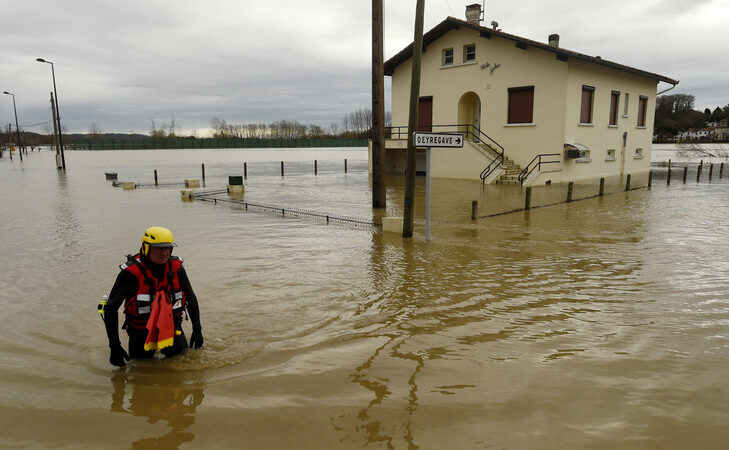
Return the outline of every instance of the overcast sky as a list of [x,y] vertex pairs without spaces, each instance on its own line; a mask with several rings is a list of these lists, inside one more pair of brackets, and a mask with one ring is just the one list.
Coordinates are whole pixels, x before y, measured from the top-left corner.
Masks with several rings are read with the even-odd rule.
[[[175,119],[178,129],[204,136],[214,115],[233,123],[269,122],[284,119],[327,126],[350,111],[370,106],[371,8],[370,0],[245,0],[233,1],[211,0],[127,0],[122,2],[99,0],[0,0],[0,90],[15,93],[20,127],[39,132],[50,119],[49,95],[53,88],[50,65],[34,61],[38,56],[54,62],[62,121],[70,132],[86,132],[94,121],[106,132],[149,132],[151,118],[159,124]],[[614,0],[610,2],[585,2],[581,0],[493,0],[486,2],[486,25],[495,19],[503,31],[546,43],[550,33],[559,33],[562,47],[681,80],[674,92],[695,95],[697,109],[729,105],[729,0]],[[392,56],[412,41],[415,0],[385,0],[385,59]],[[465,6],[475,0],[426,0],[425,31],[449,16],[464,19]],[[14,122],[11,96],[0,95],[0,123]]]

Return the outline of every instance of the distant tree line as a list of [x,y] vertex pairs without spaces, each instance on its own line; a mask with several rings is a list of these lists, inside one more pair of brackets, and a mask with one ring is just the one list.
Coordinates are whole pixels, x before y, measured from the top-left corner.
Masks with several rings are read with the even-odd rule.
[[[368,138],[371,134],[372,114],[371,110],[366,108],[353,111],[345,114],[340,122],[332,123],[328,128],[312,124],[306,125],[294,120],[281,120],[270,123],[257,123],[239,124],[231,123],[214,116],[209,123],[212,130],[212,137],[217,138],[302,139],[343,138]],[[391,114],[387,111],[385,119],[385,126],[391,126]]]
[[700,128],[705,127],[707,122],[717,122],[725,118],[729,117],[729,104],[723,107],[717,107],[712,111],[709,107],[702,112],[694,109],[695,98],[693,95],[681,94],[674,94],[670,95],[664,95],[657,97],[656,106],[654,130],[654,134],[660,139],[672,138],[681,131],[691,128]]
[[[21,125],[20,133],[22,145],[29,146],[51,145],[53,141],[52,129],[44,134],[31,131],[26,131]],[[4,145],[10,143],[16,144],[17,137],[16,133],[15,126],[6,125],[6,126],[0,128],[0,145]],[[67,133],[66,127],[62,126],[64,131],[63,136],[64,144],[71,143],[72,140]]]

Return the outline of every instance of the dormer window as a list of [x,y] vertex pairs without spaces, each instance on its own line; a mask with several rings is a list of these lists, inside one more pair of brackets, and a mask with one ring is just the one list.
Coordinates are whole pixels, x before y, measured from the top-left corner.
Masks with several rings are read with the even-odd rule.
[[464,62],[475,61],[476,59],[476,48],[475,44],[470,44],[468,45],[464,45],[463,52],[463,60]]
[[448,49],[444,49],[443,52],[443,65],[452,65],[454,61],[453,47]]

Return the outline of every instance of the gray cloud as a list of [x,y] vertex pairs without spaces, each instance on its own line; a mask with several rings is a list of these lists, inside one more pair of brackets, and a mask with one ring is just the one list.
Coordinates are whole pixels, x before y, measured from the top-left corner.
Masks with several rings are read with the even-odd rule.
[[[2,38],[0,42],[0,88],[16,93],[19,119],[24,125],[50,120],[49,93],[52,89],[50,67],[33,61],[40,56],[55,62],[63,123],[72,131],[86,132],[92,120],[108,131],[148,131],[150,118],[169,123],[173,113],[179,128],[205,130],[213,115],[234,122],[267,122],[283,119],[326,125],[339,121],[346,112],[370,105],[370,2],[360,0],[295,2],[291,0],[226,2],[221,0],[203,2],[188,0],[101,2],[94,0],[38,0],[31,2],[0,0]],[[728,16],[729,7],[722,2],[706,0],[692,3],[690,9],[676,0],[654,1],[650,3],[622,0],[588,7],[576,0],[553,2],[527,0],[486,5],[486,24],[495,19],[505,31],[544,42],[549,33],[559,33],[565,47],[680,79],[682,92],[696,95],[698,107],[729,104],[729,94],[723,86],[729,67],[722,57],[729,49],[721,19]],[[385,1],[386,57],[394,55],[412,40],[415,0]],[[426,31],[450,15],[462,18],[467,1],[441,0],[426,3]],[[12,101],[5,95],[0,100],[0,123],[12,118]]]

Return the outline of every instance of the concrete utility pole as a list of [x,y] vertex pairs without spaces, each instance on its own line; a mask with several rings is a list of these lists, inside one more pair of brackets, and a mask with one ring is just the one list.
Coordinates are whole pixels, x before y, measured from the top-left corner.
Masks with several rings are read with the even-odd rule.
[[384,154],[385,150],[384,131],[384,78],[383,45],[383,0],[372,0],[372,181],[373,185],[372,192],[372,208],[386,208],[386,196],[384,178]]
[[418,111],[420,91],[421,65],[421,59],[423,39],[424,5],[424,0],[417,0],[413,49],[411,82],[409,119],[408,123],[407,152],[406,184],[404,202],[404,208],[403,237],[412,237],[413,231],[414,202],[415,186],[416,156],[413,140],[413,133],[417,130],[418,120]]
[[12,96],[13,100],[14,111],[15,117],[17,142],[18,152],[20,156],[20,161],[23,162],[23,148],[21,144],[21,141],[16,107],[15,96],[14,94],[4,90],[4,94]]
[[58,99],[56,86],[54,66],[53,62],[46,60],[42,58],[36,58],[36,61],[43,63],[47,63],[51,65],[52,69],[52,76],[55,96],[55,100],[56,118],[58,126],[58,140],[60,148],[62,167],[63,171],[67,170],[66,169],[64,150],[62,139],[62,127],[60,121],[60,113],[58,105]]

